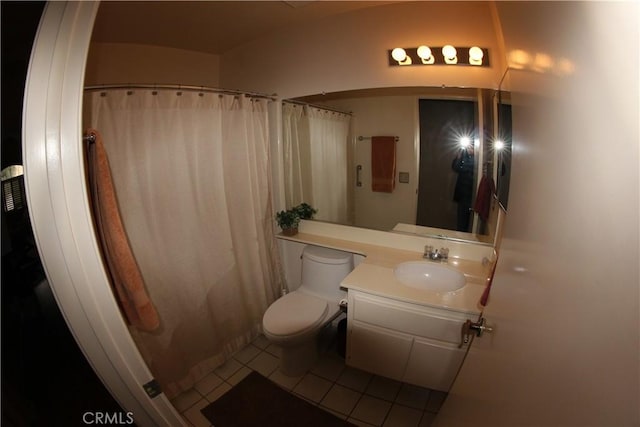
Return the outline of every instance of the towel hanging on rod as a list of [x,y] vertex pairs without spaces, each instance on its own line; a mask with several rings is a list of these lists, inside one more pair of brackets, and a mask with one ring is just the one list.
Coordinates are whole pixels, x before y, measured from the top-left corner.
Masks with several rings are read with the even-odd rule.
[[87,129],[85,136],[92,136],[94,142],[87,146],[87,170],[91,197],[90,202],[103,255],[108,276],[115,295],[126,320],[132,325],[144,331],[151,332],[157,330],[160,326],[160,320],[156,309],[147,292],[143,278],[128,240],[118,205],[106,151],[100,134],[94,129]]

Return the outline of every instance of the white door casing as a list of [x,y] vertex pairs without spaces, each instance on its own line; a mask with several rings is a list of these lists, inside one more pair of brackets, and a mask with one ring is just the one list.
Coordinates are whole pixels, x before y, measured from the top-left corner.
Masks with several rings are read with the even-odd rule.
[[23,122],[23,155],[25,167],[25,183],[33,231],[48,280],[65,320],[85,356],[104,384],[126,412],[131,412],[136,424],[143,426],[172,426],[187,425],[162,393],[154,399],[148,397],[142,386],[153,378],[132,340],[110,288],[93,227],[85,178],[81,117],[85,67],[92,30],[99,2],[49,2],[45,8],[35,40],[26,83]]

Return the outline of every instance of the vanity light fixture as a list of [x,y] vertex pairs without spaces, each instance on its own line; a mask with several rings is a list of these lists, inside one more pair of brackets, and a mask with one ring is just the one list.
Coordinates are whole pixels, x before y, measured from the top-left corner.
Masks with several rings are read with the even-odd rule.
[[442,53],[446,64],[457,64],[458,60],[457,55],[457,51],[455,47],[451,45],[446,45],[442,47]]
[[459,65],[489,67],[489,54],[488,49],[476,46],[468,47],[456,47],[450,44],[443,46],[433,46],[421,45],[417,47],[398,47],[388,50],[388,62],[390,66],[404,66],[409,65],[418,66],[441,65]]

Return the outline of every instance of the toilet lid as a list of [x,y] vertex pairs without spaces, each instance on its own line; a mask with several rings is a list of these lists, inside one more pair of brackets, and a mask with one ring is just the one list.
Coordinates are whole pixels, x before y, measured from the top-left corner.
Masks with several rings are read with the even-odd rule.
[[315,327],[322,322],[328,309],[327,301],[299,292],[295,291],[285,295],[273,303],[267,310],[263,318],[263,326],[271,335],[295,335]]

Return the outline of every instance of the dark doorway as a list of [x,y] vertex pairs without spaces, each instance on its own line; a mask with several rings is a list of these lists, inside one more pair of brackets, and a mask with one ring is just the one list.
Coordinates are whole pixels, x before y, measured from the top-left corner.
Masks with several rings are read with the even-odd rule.
[[[462,175],[454,170],[452,165],[457,156],[461,154],[461,139],[468,138],[472,147],[477,137],[476,102],[461,100],[440,100],[420,99],[419,105],[420,146],[418,202],[416,225],[462,231],[469,231],[472,224],[470,210],[475,186],[476,166],[471,163],[471,177]],[[467,157],[466,168],[469,168],[469,161]]]

